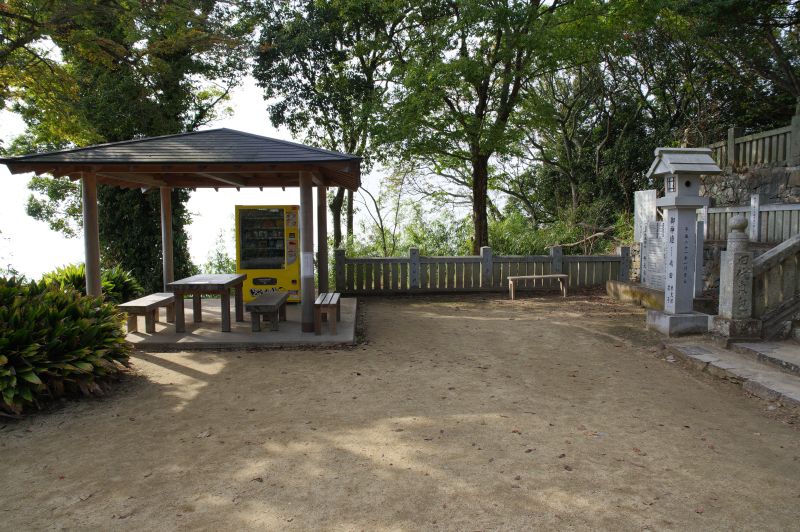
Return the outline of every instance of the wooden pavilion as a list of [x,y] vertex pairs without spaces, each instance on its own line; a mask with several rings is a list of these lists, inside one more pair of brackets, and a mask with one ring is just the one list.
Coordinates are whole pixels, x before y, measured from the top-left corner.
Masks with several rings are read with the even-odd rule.
[[32,172],[82,181],[82,192],[87,294],[101,295],[97,184],[146,190],[160,189],[164,285],[174,280],[170,189],[174,188],[273,187],[300,187],[301,258],[301,311],[303,332],[313,332],[313,305],[315,294],[313,267],[314,230],[302,230],[313,227],[313,187],[317,188],[318,259],[319,291],[328,291],[327,206],[326,192],[328,186],[340,186],[356,191],[360,185],[360,157],[223,128],[157,137],[144,138],[47,153],[33,154],[0,159],[13,174]]

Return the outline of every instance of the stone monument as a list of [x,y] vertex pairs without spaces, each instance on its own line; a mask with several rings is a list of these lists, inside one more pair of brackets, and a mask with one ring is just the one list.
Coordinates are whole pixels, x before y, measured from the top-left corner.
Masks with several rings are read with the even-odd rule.
[[719,174],[721,170],[711,157],[711,150],[706,148],[656,148],[655,153],[656,157],[647,173],[648,177],[663,178],[664,196],[657,200],[657,206],[665,209],[664,284],[664,311],[649,310],[647,316],[647,327],[657,330],[669,336],[684,334],[708,332],[710,316],[693,311],[697,264],[697,209],[708,205],[709,201],[699,195],[700,175]]
[[737,215],[730,220],[729,225],[732,230],[727,239],[727,249],[721,253],[720,268],[720,288],[719,315],[713,318],[713,332],[727,338],[747,339],[760,338],[762,321],[752,318],[753,276],[753,254],[749,249],[749,238],[745,231],[749,221],[742,215]]

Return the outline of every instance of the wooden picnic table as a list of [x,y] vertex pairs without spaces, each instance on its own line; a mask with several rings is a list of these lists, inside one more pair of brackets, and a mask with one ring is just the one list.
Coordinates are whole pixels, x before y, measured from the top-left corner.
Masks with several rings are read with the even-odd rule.
[[193,301],[193,320],[196,324],[202,321],[201,294],[219,294],[221,298],[221,313],[222,321],[221,330],[229,333],[231,329],[230,314],[230,288],[235,289],[235,318],[238,323],[244,321],[243,282],[247,278],[247,274],[200,274],[171,282],[166,287],[175,293],[176,332],[185,332],[184,299],[185,294],[191,294]]

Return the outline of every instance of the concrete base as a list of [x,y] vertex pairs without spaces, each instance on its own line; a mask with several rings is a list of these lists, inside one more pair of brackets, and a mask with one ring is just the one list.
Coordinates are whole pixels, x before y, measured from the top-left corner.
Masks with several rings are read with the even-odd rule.
[[[610,280],[606,284],[606,291],[609,296],[617,300],[624,302],[633,303],[648,309],[659,310],[663,310],[664,306],[664,292],[646,287],[638,283]],[[711,298],[703,297],[693,299],[693,310],[697,312],[712,314],[717,314],[717,302]]]
[[245,312],[245,322],[235,322],[231,311],[231,332],[221,332],[221,322],[220,301],[216,299],[202,299],[202,322],[196,323],[193,320],[191,299],[186,301],[186,333],[176,333],[174,324],[163,321],[163,311],[156,324],[156,332],[151,334],[139,331],[127,333],[126,339],[137,349],[148,351],[162,351],[216,349],[252,349],[278,347],[353,345],[355,341],[355,330],[357,315],[357,298],[341,298],[341,320],[337,324],[337,335],[330,335],[328,323],[323,322],[321,335],[301,332],[301,309],[299,305],[293,304],[287,305],[287,321],[279,323],[279,331],[271,331],[269,326],[262,326],[262,332],[252,332],[249,312]]
[[714,333],[728,338],[745,339],[760,339],[762,324],[761,320],[753,319],[730,319],[717,316],[712,317],[711,329]]
[[671,315],[658,310],[648,310],[647,314],[646,323],[648,330],[655,330],[670,337],[691,334],[701,334],[709,332],[710,315],[695,312],[691,313]]

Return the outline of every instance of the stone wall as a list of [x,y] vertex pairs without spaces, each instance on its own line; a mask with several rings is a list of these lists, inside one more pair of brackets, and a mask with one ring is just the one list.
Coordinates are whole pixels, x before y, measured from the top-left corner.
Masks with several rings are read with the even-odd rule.
[[702,178],[701,195],[711,198],[713,206],[734,206],[749,205],[751,194],[760,194],[762,204],[794,203],[800,203],[800,167],[772,166],[727,168],[722,174],[715,176],[707,176]]

